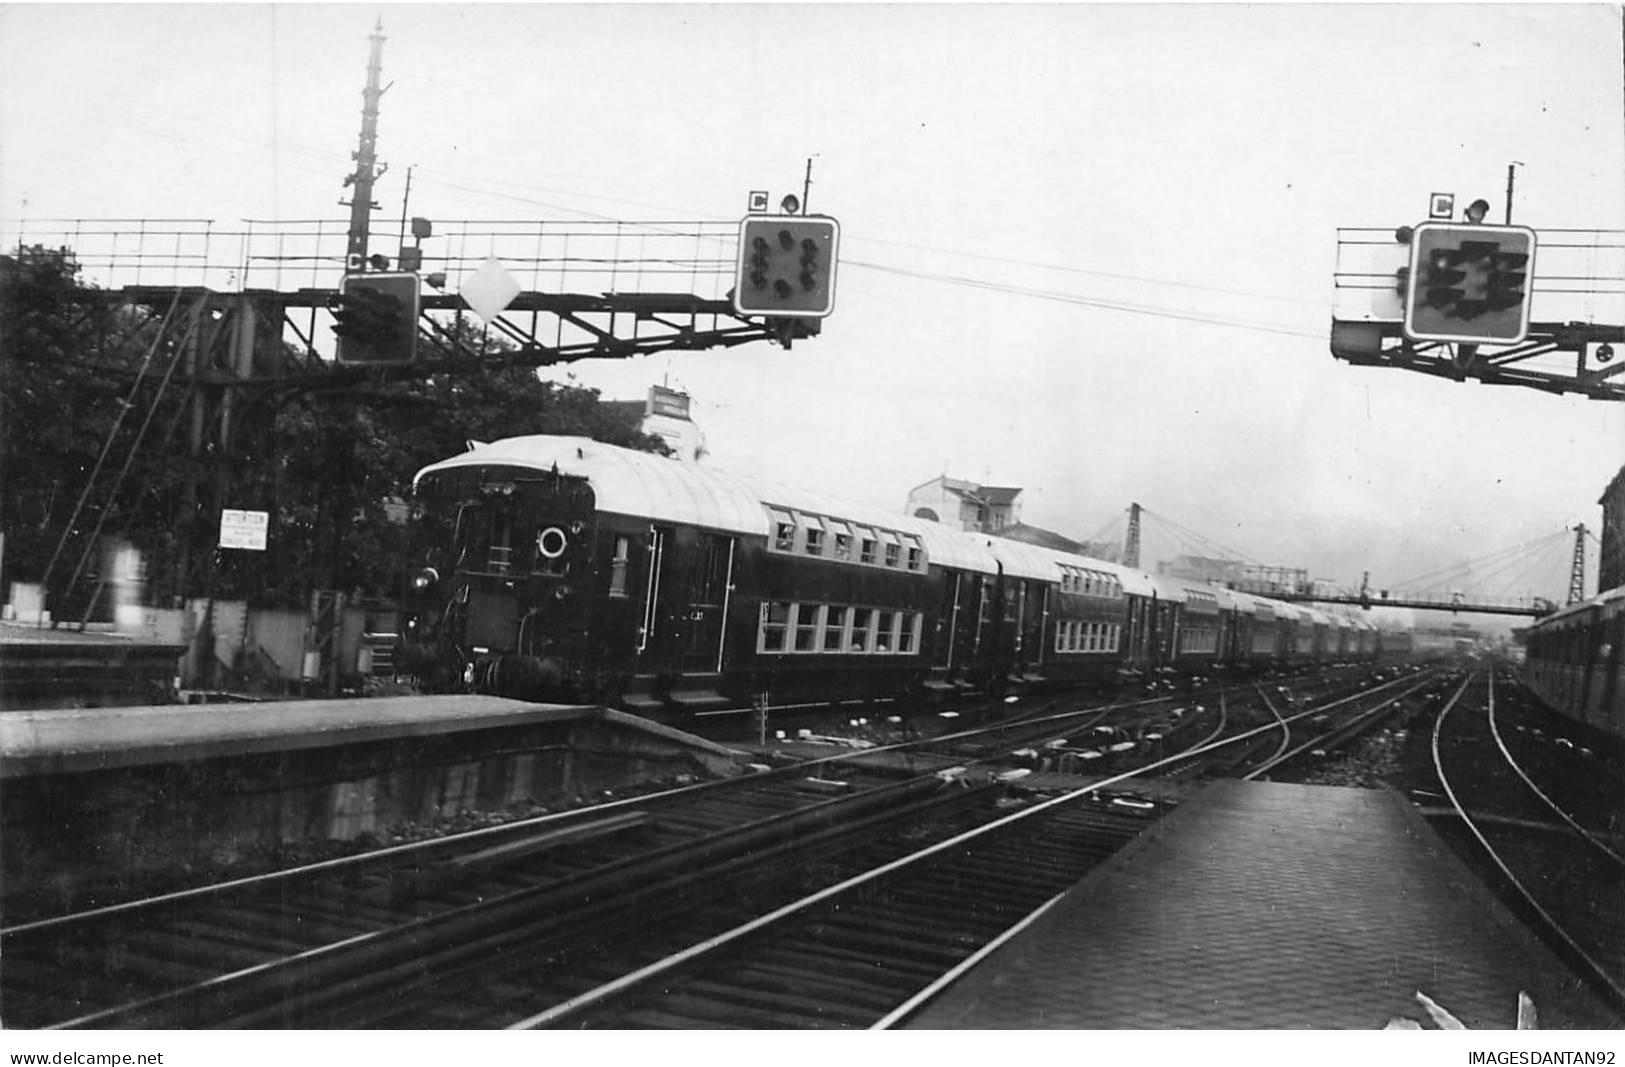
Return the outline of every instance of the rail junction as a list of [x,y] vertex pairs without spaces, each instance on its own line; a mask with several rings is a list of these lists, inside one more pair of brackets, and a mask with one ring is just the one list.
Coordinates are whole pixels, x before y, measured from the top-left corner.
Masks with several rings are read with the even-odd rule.
[[[65,908],[9,878],[1,938],[5,1021],[12,1026],[531,1027],[1378,1026],[1413,1013],[1419,988],[1471,1026],[1509,1026],[1523,991],[1549,1026],[1612,1026],[1625,1016],[1617,960],[1603,952],[1600,973],[1574,978],[1564,955],[1523,930],[1425,826],[1439,790],[1412,783],[1420,813],[1398,791],[1293,785],[1370,738],[1418,737],[1483,671],[1361,667],[1253,683],[1091,699],[1081,695],[964,706],[960,715],[911,718],[870,742],[802,729],[797,738],[717,745],[669,731],[621,751],[693,750],[714,770],[530,817],[207,882],[172,881],[153,896],[88,881]],[[194,800],[274,752],[287,773],[322,751],[367,774],[358,742],[445,763],[448,743],[511,753],[558,742],[512,732],[523,721],[602,722],[590,709],[533,710],[502,700],[435,714],[428,702],[378,705],[365,727],[319,728],[342,708],[306,708],[307,723],[271,740],[254,723],[281,721],[289,705],[246,705],[234,722],[196,707],[163,728],[191,734]],[[26,799],[32,790],[110,788],[91,742],[128,708],[3,735],[9,796]],[[1353,939],[1335,978],[1317,966],[1331,930]],[[143,757],[161,777],[175,774],[160,744]],[[137,780],[127,766],[116,786],[126,797]],[[1603,840],[1620,828],[1592,825]]]

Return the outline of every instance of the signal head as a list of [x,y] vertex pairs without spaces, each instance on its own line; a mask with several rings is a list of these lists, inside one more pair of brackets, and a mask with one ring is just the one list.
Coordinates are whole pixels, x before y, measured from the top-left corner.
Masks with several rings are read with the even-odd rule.
[[834,295],[834,274],[838,258],[838,223],[827,216],[760,215],[747,216],[741,221],[736,282],[731,298],[736,311],[742,315],[760,315],[777,319],[823,317],[832,311]]

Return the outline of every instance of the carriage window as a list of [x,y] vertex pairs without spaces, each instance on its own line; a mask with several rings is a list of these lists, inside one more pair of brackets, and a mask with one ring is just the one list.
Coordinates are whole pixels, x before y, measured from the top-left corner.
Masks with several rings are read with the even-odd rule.
[[627,573],[629,561],[630,538],[626,536],[617,536],[615,540],[610,579],[609,597],[627,597]]
[[763,603],[761,607],[758,652],[784,652],[786,645],[786,634],[791,611],[791,604],[781,602]]
[[852,545],[853,539],[850,527],[842,522],[830,520],[827,525],[831,540],[833,550],[832,554],[834,559],[851,562],[852,557]]
[[885,537],[884,548],[884,566],[895,568],[899,566],[901,561],[901,547],[893,535],[887,533]]
[[769,508],[770,520],[773,531],[773,547],[779,551],[789,552],[794,550],[795,532],[795,523],[791,514],[776,508]]
[[818,636],[821,625],[821,615],[825,609],[821,605],[807,604],[798,604],[797,609],[797,619],[795,627],[794,652],[813,652],[818,650]]
[[854,608],[853,613],[853,620],[849,642],[849,651],[856,652],[868,652],[870,648],[870,631],[873,612],[870,608]]
[[918,650],[918,641],[923,622],[923,613],[902,613],[900,617],[899,646],[899,651],[904,654],[914,655]]
[[873,530],[858,528],[857,533],[860,545],[860,562],[864,564],[873,564],[877,562],[878,542]]
[[923,548],[917,538],[909,537],[907,541],[906,554],[906,565],[908,570],[917,572],[924,570],[924,555]]
[[823,647],[825,651],[838,652],[843,649],[844,634],[849,608],[842,606],[829,606],[826,612]]
[[888,653],[894,650],[895,642],[895,630],[896,612],[882,610],[877,613],[877,629],[874,650],[878,653]]
[[805,527],[804,549],[806,554],[816,556],[823,554],[825,541],[825,530],[820,519],[811,515],[803,516]]
[[511,544],[511,519],[506,516],[496,516],[493,522],[491,539],[488,552],[488,566],[491,571],[502,573],[508,571],[512,565],[513,551]]

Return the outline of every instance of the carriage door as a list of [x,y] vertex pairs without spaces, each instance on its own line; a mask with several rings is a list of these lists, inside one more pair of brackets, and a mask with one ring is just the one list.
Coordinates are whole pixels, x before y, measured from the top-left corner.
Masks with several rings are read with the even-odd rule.
[[681,600],[678,610],[686,612],[684,649],[682,668],[685,673],[721,672],[722,666],[724,623],[730,587],[735,545],[734,538],[716,534],[700,534],[695,548],[683,568],[681,581],[673,586]]
[[967,609],[961,598],[965,575],[958,572],[944,572],[947,579],[943,585],[942,595],[937,614],[937,624],[934,637],[932,663],[934,667],[946,669],[951,671],[956,661],[956,644],[959,640],[961,612]]
[[1147,668],[1151,663],[1150,640],[1152,616],[1155,600],[1136,596],[1130,600],[1130,654],[1133,665],[1139,668]]
[[667,530],[651,526],[648,541],[642,623],[639,630],[637,647],[639,667],[646,670],[657,669],[662,662],[667,628],[662,625],[661,611],[667,536]]

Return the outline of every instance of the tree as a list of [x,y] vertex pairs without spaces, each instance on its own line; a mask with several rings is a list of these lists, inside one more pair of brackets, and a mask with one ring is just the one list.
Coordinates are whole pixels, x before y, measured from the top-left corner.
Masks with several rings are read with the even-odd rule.
[[[6,537],[4,580],[41,580],[49,576],[54,586],[66,587],[75,574],[93,573],[99,568],[94,535],[117,515],[119,527],[149,531],[148,544],[158,547],[169,524],[151,515],[143,517],[139,505],[166,496],[180,473],[161,460],[154,448],[132,449],[137,437],[157,439],[152,427],[171,425],[184,404],[177,392],[164,395],[156,371],[173,358],[173,349],[162,343],[160,324],[145,310],[90,297],[92,290],[78,280],[79,268],[71,250],[23,246],[12,256],[0,256],[0,530]],[[123,493],[114,495],[108,488],[118,471],[127,471]]]
[[[80,558],[94,557],[93,534],[118,535],[146,553],[154,590],[304,605],[315,588],[335,588],[379,599],[395,595],[405,557],[404,502],[417,469],[465,449],[467,441],[536,433],[578,434],[622,446],[664,452],[665,446],[590,389],[541,381],[532,370],[503,365],[501,342],[492,369],[332,390],[317,388],[278,393],[240,389],[245,430],[235,456],[204,454],[194,460],[183,443],[187,390],[161,387],[162,374],[177,352],[152,310],[133,307],[81,284],[72,251],[25,247],[0,260],[0,531],[6,534],[5,573],[11,579],[39,581],[49,576],[56,603],[87,603],[95,583],[66,588]],[[218,475],[229,482],[233,505],[270,511],[271,540],[265,553],[213,549],[217,515],[200,513],[194,486]],[[206,553],[205,580],[172,579],[189,550]],[[453,332],[471,351],[480,347],[473,330],[461,321]],[[130,473],[116,494],[105,488],[128,459]]]

